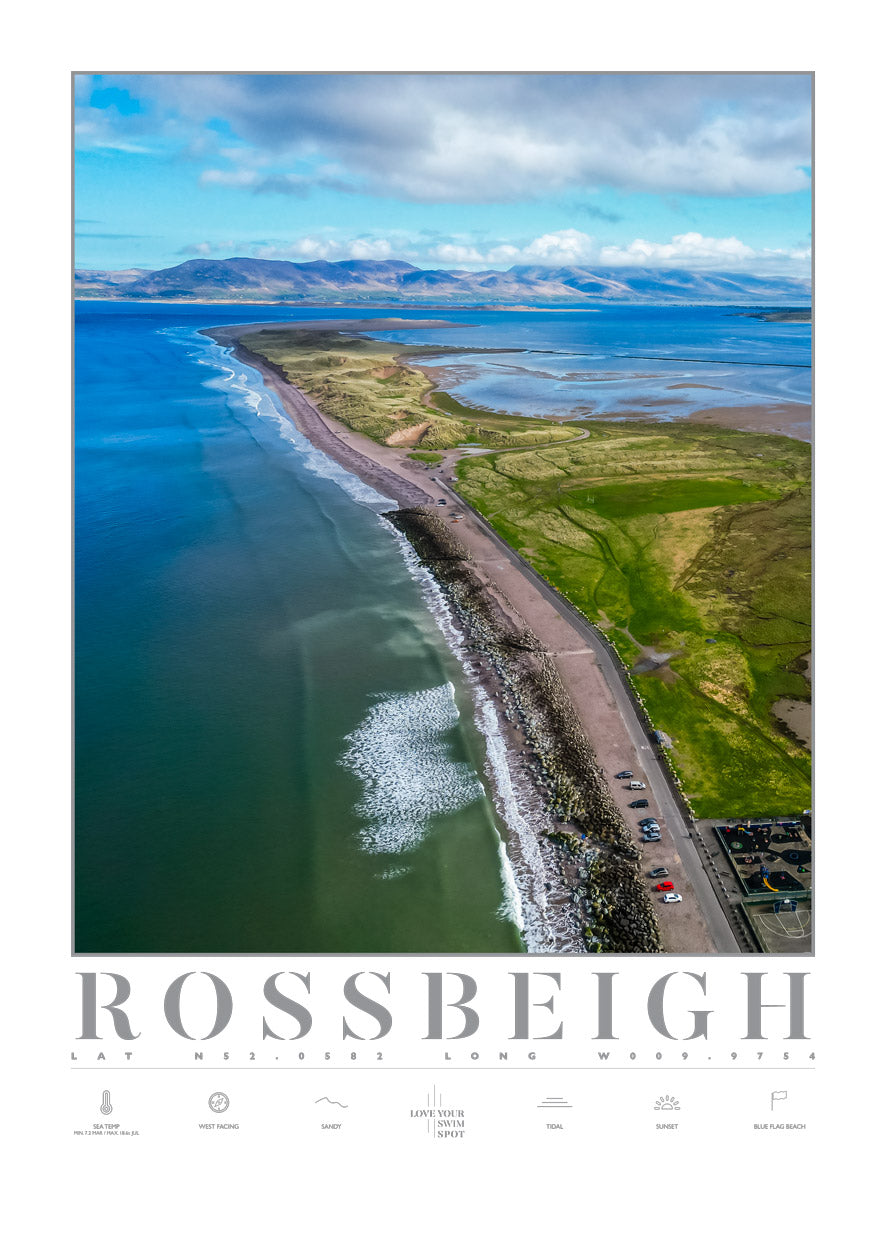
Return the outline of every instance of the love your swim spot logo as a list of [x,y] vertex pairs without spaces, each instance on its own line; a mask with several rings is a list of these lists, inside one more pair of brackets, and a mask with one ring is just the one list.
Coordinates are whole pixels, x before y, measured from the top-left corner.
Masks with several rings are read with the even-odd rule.
[[466,1128],[465,1110],[461,1108],[445,1107],[443,1097],[434,1086],[426,1098],[424,1107],[410,1109],[410,1118],[424,1120],[428,1135],[435,1139],[459,1139],[464,1137]]

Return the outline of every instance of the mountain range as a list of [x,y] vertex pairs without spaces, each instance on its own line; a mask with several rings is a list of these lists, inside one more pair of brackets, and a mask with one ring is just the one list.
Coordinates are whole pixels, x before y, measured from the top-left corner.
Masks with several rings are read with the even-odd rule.
[[425,270],[401,261],[354,260],[338,262],[314,261],[305,263],[247,258],[194,259],[157,271],[135,268],[119,271],[76,270],[75,295],[79,298],[221,302],[380,304],[517,304],[529,301],[548,304],[624,302],[769,305],[808,304],[811,294],[811,281],[785,276],[758,276],[742,273],[625,267],[604,269],[575,266],[555,267],[520,265],[505,271]]

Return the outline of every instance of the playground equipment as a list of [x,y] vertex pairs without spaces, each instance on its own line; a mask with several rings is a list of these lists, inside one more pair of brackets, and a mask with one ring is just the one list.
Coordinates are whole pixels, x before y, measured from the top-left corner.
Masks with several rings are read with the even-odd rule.
[[761,866],[760,872],[763,883],[768,889],[774,892],[778,892],[778,888],[774,887],[767,881],[771,871],[765,866]]

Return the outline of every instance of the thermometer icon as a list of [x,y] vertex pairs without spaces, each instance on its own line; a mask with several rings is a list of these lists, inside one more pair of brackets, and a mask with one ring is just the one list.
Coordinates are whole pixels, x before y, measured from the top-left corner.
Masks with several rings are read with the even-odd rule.
[[104,1090],[102,1096],[102,1102],[100,1108],[100,1113],[106,1116],[111,1115],[113,1108],[110,1099],[110,1091]]

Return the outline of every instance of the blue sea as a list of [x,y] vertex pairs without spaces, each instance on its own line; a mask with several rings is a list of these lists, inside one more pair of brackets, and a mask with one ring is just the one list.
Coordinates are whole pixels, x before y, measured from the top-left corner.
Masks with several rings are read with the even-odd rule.
[[[747,319],[734,310],[618,308],[568,313],[188,306],[83,302],[76,309],[76,701],[75,948],[82,952],[508,952],[549,950],[544,887],[530,809],[510,782],[494,712],[464,662],[438,593],[402,539],[378,515],[391,504],[317,451],[297,432],[252,370],[197,332],[199,328],[236,322],[353,317],[443,318],[469,327],[378,334],[429,347],[428,359],[446,368],[447,387],[469,403],[528,414],[623,413],[631,393],[671,400],[665,416],[678,416],[714,393],[672,383],[717,383],[716,405],[809,401],[810,328]],[[479,349],[524,349],[520,354],[434,354],[453,343]]]

